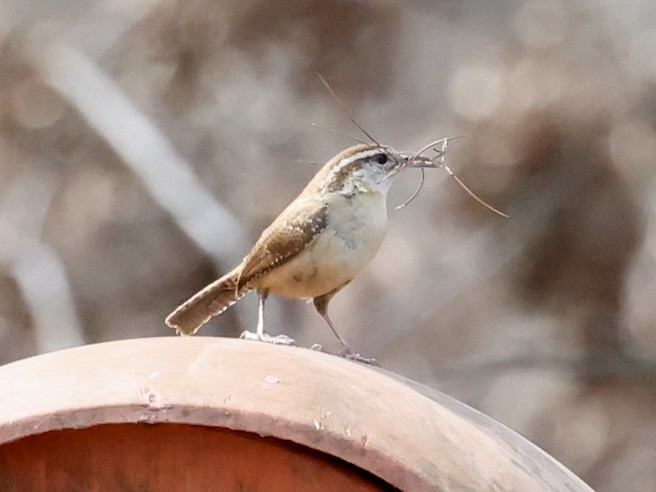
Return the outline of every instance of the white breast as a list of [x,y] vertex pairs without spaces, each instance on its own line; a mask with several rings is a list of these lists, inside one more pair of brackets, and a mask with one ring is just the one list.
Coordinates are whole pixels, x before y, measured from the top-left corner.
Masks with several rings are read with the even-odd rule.
[[276,274],[262,281],[261,287],[269,289],[271,293],[291,297],[316,297],[331,292],[353,279],[373,258],[379,249],[385,234],[387,223],[386,196],[382,193],[369,192],[357,194],[349,198],[344,196],[334,196],[328,205],[328,220],[326,228],[313,243],[291,260],[276,269]]

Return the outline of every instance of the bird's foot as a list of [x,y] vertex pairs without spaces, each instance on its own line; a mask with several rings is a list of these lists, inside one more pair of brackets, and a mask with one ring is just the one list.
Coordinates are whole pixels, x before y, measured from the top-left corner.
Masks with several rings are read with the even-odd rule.
[[295,340],[283,334],[275,336],[264,333],[261,335],[260,334],[248,331],[243,331],[240,335],[240,339],[248,340],[252,340],[279,345],[291,346],[295,346],[296,344]]
[[380,366],[376,358],[367,358],[359,354],[352,351],[344,351],[336,353],[341,357],[358,362],[376,367],[380,367]]
[[338,356],[346,359],[351,360],[373,366],[379,367],[378,361],[374,358],[367,358],[349,349],[334,353],[326,350],[324,348],[321,344],[316,343],[309,347],[313,350]]

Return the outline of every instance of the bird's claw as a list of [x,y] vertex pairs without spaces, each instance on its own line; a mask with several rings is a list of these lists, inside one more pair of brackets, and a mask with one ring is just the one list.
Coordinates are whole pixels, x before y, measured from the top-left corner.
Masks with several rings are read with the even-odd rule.
[[335,355],[351,360],[376,367],[380,367],[380,366],[376,358],[367,358],[359,354],[349,350],[339,352]]
[[263,333],[261,336],[260,334],[248,331],[243,331],[240,335],[240,339],[248,340],[252,340],[259,341],[276,345],[295,346],[296,344],[295,340],[283,334],[274,336]]
[[349,349],[344,350],[336,353],[325,350],[321,344],[315,343],[309,349],[313,350],[345,358],[345,359],[370,365],[374,366],[379,367],[379,364],[375,358],[368,358],[364,357],[357,353],[356,353]]

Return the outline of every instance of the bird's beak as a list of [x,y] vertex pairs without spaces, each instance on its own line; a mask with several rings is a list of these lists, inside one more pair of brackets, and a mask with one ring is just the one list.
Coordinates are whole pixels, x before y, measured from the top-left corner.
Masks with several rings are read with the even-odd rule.
[[405,152],[400,155],[404,159],[401,164],[401,167],[414,168],[435,168],[440,167],[434,160],[424,156],[417,156],[415,153]]
[[400,158],[399,164],[388,173],[384,177],[381,182],[395,175],[405,169],[412,168],[437,168],[441,166],[430,158],[423,156],[418,156],[414,153],[408,152],[399,153]]

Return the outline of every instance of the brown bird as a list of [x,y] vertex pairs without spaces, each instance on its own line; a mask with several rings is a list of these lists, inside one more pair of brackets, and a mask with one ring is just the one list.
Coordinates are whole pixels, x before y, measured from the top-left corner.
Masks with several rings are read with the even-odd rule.
[[251,290],[256,290],[259,300],[258,321],[256,333],[244,332],[242,338],[262,340],[274,343],[293,344],[293,340],[284,335],[270,336],[264,333],[264,304],[270,293],[293,298],[313,298],[315,307],[344,347],[343,356],[367,362],[372,362],[356,354],[335,327],[327,312],[328,305],[332,297],[352,280],[373,258],[381,245],[387,228],[387,194],[395,175],[406,168],[437,167],[433,160],[413,154],[397,152],[391,148],[375,144],[359,144],[346,149],[329,160],[302,191],[263,232],[251,250],[236,268],[204,288],[174,310],[166,319],[166,324],[184,336],[194,334],[212,317],[220,314]]

